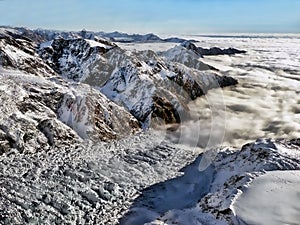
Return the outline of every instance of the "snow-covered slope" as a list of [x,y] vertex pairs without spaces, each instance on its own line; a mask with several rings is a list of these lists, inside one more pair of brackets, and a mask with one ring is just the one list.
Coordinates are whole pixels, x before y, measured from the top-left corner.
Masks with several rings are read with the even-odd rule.
[[[189,49],[179,46],[159,55],[152,51],[131,52],[123,50],[114,44],[91,33],[83,31],[79,34],[72,32],[64,32],[58,37],[58,33],[44,30],[33,31],[22,28],[14,29],[1,28],[4,37],[1,50],[1,59],[3,66],[15,68],[34,74],[45,76],[51,76],[59,74],[68,80],[84,83],[96,88],[106,95],[109,99],[124,107],[146,127],[150,126],[151,118],[160,118],[166,123],[178,123],[188,115],[187,102],[205,94],[209,89],[237,84],[235,79],[208,71],[214,68],[199,61],[199,57]],[[55,39],[40,43],[38,41],[55,37]],[[28,37],[32,38],[34,42],[30,41]]]
[[[17,69],[28,74],[34,74],[41,77],[50,77],[60,75],[68,81],[88,84],[84,90],[88,87],[96,88],[113,101],[130,112],[145,127],[149,127],[152,118],[158,118],[167,123],[178,123],[188,116],[188,102],[206,93],[208,89],[237,84],[235,79],[207,71],[210,67],[199,61],[192,51],[178,46],[161,56],[152,51],[131,52],[123,50],[113,43],[86,33],[81,35],[90,39],[78,38],[73,32],[63,34],[68,39],[57,38],[47,42],[38,43],[42,38],[37,38],[34,31],[23,29],[1,28],[1,41],[0,45],[1,57],[1,66],[10,70]],[[71,127],[82,137],[87,138],[90,129],[94,130],[95,126],[90,127],[82,121],[75,125],[69,118],[77,118],[75,113],[70,113],[71,106],[68,106],[69,110],[63,110],[59,107],[56,112],[60,120]],[[101,111],[108,102],[92,103],[84,97],[84,93],[74,93],[79,91],[79,86],[76,91],[65,96],[62,101],[65,105],[78,101],[74,107],[79,110],[85,110],[85,103],[96,109],[98,105],[102,105]],[[86,111],[80,113],[80,118],[90,119]],[[51,31],[40,30],[38,34],[50,35]],[[199,63],[191,69],[191,65],[195,62]],[[122,126],[117,125],[119,132]],[[105,132],[98,130],[103,136]],[[119,134],[107,135],[113,137]],[[34,42],[27,38],[32,37]],[[178,52],[176,48],[182,48]]]
[[46,78],[12,70],[0,69],[0,87],[1,111],[0,115],[1,147],[1,152],[11,151],[12,148],[22,151],[44,151],[53,145],[58,146],[70,146],[80,142],[82,138],[84,139],[88,138],[96,140],[106,140],[124,137],[136,132],[139,130],[139,122],[125,110],[110,101],[102,94],[86,85],[81,84],[77,85],[73,84],[69,84],[60,78],[56,77]]
[[[151,117],[158,117],[162,119],[167,123],[180,122],[180,114],[185,115],[188,111],[187,104],[189,100],[193,100],[198,97],[205,94],[209,89],[231,85],[238,83],[235,79],[217,74],[210,71],[205,71],[213,68],[199,61],[199,57],[189,50],[180,46],[178,46],[161,56],[152,51],[148,51],[134,52],[126,51],[107,41],[93,41],[86,39],[57,39],[40,45],[39,54],[45,61],[50,66],[57,72],[67,79],[86,83],[97,88],[109,98],[118,104],[123,106],[148,128]],[[180,51],[176,50],[180,47]]]
[[[146,224],[178,224],[182,225],[221,224],[239,224],[244,215],[238,212],[236,201],[243,192],[247,193],[248,186],[266,171],[283,170],[300,170],[299,146],[289,141],[273,142],[262,140],[246,145],[240,150],[218,149],[215,157],[211,166],[204,170],[198,169],[202,159],[206,157],[208,153],[199,156],[185,148],[177,148],[166,142],[158,143],[159,135],[147,134],[142,134],[117,142],[80,145],[76,148],[64,147],[50,149],[46,152],[42,151],[33,154],[5,153],[0,158],[0,186],[1,190],[0,201],[1,217],[0,224],[24,224],[31,223],[54,224]],[[297,205],[296,201],[292,201],[290,206]]]
[[[210,71],[204,71],[188,67],[180,63],[175,63],[159,56],[154,51],[127,52],[120,49],[115,49],[107,53],[107,57],[109,62],[113,61],[114,69],[111,76],[101,89],[102,92],[114,101],[124,106],[137,118],[143,122],[148,121],[156,110],[161,111],[154,115],[162,118],[167,122],[170,118],[167,116],[161,116],[169,113],[164,109],[158,109],[156,106],[157,100],[170,105],[174,113],[169,112],[175,118],[187,113],[187,102],[203,95],[210,89],[224,86],[233,85],[237,83],[235,79],[228,77],[219,75]],[[176,120],[171,120],[171,122],[179,122]]]
[[300,220],[299,204],[300,202],[300,170],[295,171],[270,171],[254,180],[245,191],[238,196],[233,205],[233,209],[240,223],[251,224],[271,225],[294,224],[298,224]]
[[[276,185],[291,190],[285,197],[297,197],[299,193],[288,184],[298,182],[295,170],[300,170],[299,140],[260,140],[243,146],[241,150],[219,148],[199,154],[194,149],[184,145],[175,145],[166,138],[165,130],[140,132],[141,121],[148,128],[151,118],[157,122],[176,123],[186,118],[188,102],[205,94],[209,89],[236,84],[237,80],[225,76],[199,61],[201,55],[193,51],[194,47],[177,46],[166,52],[157,53],[153,51],[126,51],[94,34],[86,31],[57,33],[43,30],[38,32],[22,29],[0,28],[0,191],[0,224],[180,224],[232,224],[278,222],[278,217],[289,223],[297,221],[294,211],[299,205],[295,202],[286,201],[287,206],[284,211],[270,210],[265,212],[271,220],[253,220],[251,216],[254,212],[243,203],[263,188],[262,200],[271,196],[273,202],[278,202],[284,193],[269,195],[268,191]],[[277,172],[267,172],[285,170],[295,175],[285,177]],[[148,35],[147,40],[156,39],[153,35]],[[261,187],[268,181],[270,187]],[[189,135],[192,131],[182,135]]]
[[41,76],[50,76],[56,73],[45,63],[43,61],[38,55],[35,50],[36,48],[36,44],[29,40],[19,35],[17,31],[13,30],[0,28],[0,67],[7,67],[11,68],[25,71],[29,73],[34,74]]
[[[232,151],[228,149],[218,149],[216,154],[206,153],[202,154],[190,165],[182,169],[183,175],[167,181],[159,183],[145,189],[140,197],[136,199],[127,215],[121,220],[121,224],[180,224],[184,225],[221,224],[282,224],[283,221],[295,222],[298,217],[294,207],[299,207],[299,202],[295,199],[285,200],[285,206],[286,210],[280,211],[278,210],[280,206],[264,202],[265,197],[270,189],[266,186],[258,185],[264,177],[272,174],[265,171],[271,171],[284,170],[286,174],[290,173],[290,176],[278,178],[277,181],[270,180],[265,184],[275,189],[280,188],[278,182],[279,178],[281,182],[293,182],[289,184],[286,183],[284,187],[292,187],[300,180],[291,174],[298,174],[295,170],[300,170],[300,155],[299,140],[274,142],[269,140],[258,140],[254,143],[244,145],[240,151]],[[279,196],[273,195],[272,203],[281,201],[280,199],[287,198],[296,193],[280,192]],[[206,158],[215,154],[215,157],[209,159],[213,163],[207,168],[203,168]],[[248,191],[255,192],[255,201],[251,200],[250,205],[245,201],[253,196],[247,196]],[[265,220],[257,215],[264,215]],[[282,218],[281,223],[278,223],[278,218]],[[249,184],[252,189],[248,190]],[[251,206],[257,208],[247,208]],[[264,210],[263,206],[268,207]],[[260,193],[266,193],[261,196]]]
[[181,45],[178,45],[166,51],[161,53],[161,55],[171,61],[181,63],[188,67],[200,70],[218,70],[213,67],[200,61],[198,57],[202,55],[197,54],[192,50]]

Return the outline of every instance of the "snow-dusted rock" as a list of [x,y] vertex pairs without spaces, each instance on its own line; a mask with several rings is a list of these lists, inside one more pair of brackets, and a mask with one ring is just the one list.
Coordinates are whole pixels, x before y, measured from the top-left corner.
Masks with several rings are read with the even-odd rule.
[[81,139],[109,140],[127,136],[138,131],[140,126],[137,120],[126,111],[109,100],[102,94],[86,85],[81,84],[77,85],[68,84],[60,78],[55,77],[51,78],[46,78],[15,71],[2,69],[0,72],[1,79],[0,84],[1,111],[0,116],[0,131],[1,151],[4,152],[14,148],[22,152],[27,151],[33,152],[41,150],[45,151],[52,146],[73,146],[81,142]]
[[[175,37],[171,37],[163,39],[152,33],[144,34],[129,34],[115,31],[109,33],[101,31],[99,32],[89,31],[84,29],[80,31],[66,31],[52,30],[40,29],[32,30],[27,28],[21,27],[17,28],[12,28],[13,32],[17,32],[17,34],[30,39],[38,43],[46,42],[55,39],[59,38],[68,39],[78,39],[78,38],[94,40],[96,39],[113,41],[114,42],[127,42],[125,43],[131,42],[136,43],[159,42],[166,42],[181,43],[185,41],[198,42],[194,40],[188,40],[181,38]],[[2,27],[6,29],[12,29],[9,27]]]
[[59,103],[57,111],[57,115],[60,120],[74,129],[79,135],[81,137],[86,139],[101,140],[105,141],[128,136],[135,133],[139,130],[140,126],[139,122],[123,108],[110,101],[102,94],[86,85],[80,84],[73,90],[64,94]]
[[[71,80],[83,82],[96,87],[111,100],[124,107],[141,122],[147,127],[148,126],[152,116],[159,117],[168,123],[173,122],[179,122],[178,115],[188,113],[187,105],[188,101],[193,100],[198,97],[205,94],[209,89],[235,84],[238,82],[232,78],[221,76],[212,72],[204,71],[211,68],[198,60],[194,53],[182,47],[178,46],[182,51],[171,51],[165,54],[170,58],[161,57],[152,51],[134,52],[125,51],[111,43],[107,42],[98,42],[85,39],[55,39],[54,41],[41,45],[39,52],[40,56],[53,68],[64,77]],[[164,113],[158,113],[157,104],[158,98],[160,103],[170,105],[167,107],[162,106]],[[192,63],[197,62],[193,68],[191,68]],[[187,55],[181,55],[182,52]]]
[[[153,51],[130,52],[117,48],[108,52],[106,56],[108,60],[113,66],[109,69],[110,71],[114,68],[112,74],[105,84],[101,87],[101,91],[112,100],[124,106],[138,119],[144,123],[150,120],[151,116],[158,116],[160,115],[151,113],[157,110],[155,102],[159,99],[163,102],[172,106],[169,111],[173,118],[178,117],[176,114],[184,115],[188,113],[187,103],[192,100],[205,94],[210,89],[229,85],[233,85],[238,82],[234,79],[229,77],[221,76],[215,73],[191,68],[180,63],[168,61],[164,58],[159,56]],[[161,117],[166,122],[175,121],[167,117]],[[96,83],[93,81],[89,80],[90,83]]]
[[19,35],[16,31],[0,28],[0,66],[3,67],[15,69],[25,71],[29,73],[34,74],[41,76],[50,76],[56,73],[45,63],[44,63],[42,59],[38,57],[38,55],[35,50],[37,46],[33,42]]
[[[179,122],[187,116],[189,111],[186,103],[204,94],[210,89],[237,84],[236,79],[220,75],[210,71],[205,71],[213,68],[201,62],[195,53],[181,46],[177,46],[165,53],[159,55],[152,51],[132,52],[122,50],[113,43],[103,39],[96,35],[85,31],[79,33],[69,32],[54,32],[43,30],[31,31],[23,28],[7,29],[1,28],[5,42],[0,49],[4,52],[1,59],[3,66],[14,68],[42,76],[51,76],[59,74],[69,81],[85,83],[96,88],[104,94],[111,100],[125,108],[146,127],[150,126],[151,118],[159,118],[168,123]],[[8,49],[7,39],[15,49]],[[27,43],[25,48],[17,42]],[[45,38],[48,42],[37,43]],[[144,37],[150,40],[154,35]],[[32,38],[34,42],[30,41],[28,37]],[[55,39],[49,40],[50,36]],[[14,55],[14,60],[10,60]],[[10,52],[18,52],[14,54]]]
[[[161,53],[165,58],[171,61],[176,62],[183,64],[188,67],[200,70],[217,70],[217,69],[211,66],[200,61],[199,59],[202,55],[197,54],[193,47],[189,48],[182,45],[178,45],[166,51]],[[193,44],[190,45],[194,46],[195,48],[197,47]]]
[[76,81],[84,80],[88,76],[90,72],[89,67],[95,63],[95,61],[100,60],[101,55],[105,53],[115,46],[114,44],[106,41],[97,41],[85,39],[55,39],[46,43],[40,44],[39,54],[43,60],[47,62],[56,72],[69,79]]

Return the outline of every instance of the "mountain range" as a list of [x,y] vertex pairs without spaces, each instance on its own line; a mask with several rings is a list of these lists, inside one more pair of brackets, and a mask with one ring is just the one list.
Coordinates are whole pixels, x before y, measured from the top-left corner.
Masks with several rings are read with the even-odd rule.
[[[168,125],[168,130],[176,130],[179,124],[191,119],[189,103],[206,95],[209,90],[239,84],[235,78],[224,75],[214,67],[203,62],[202,58],[208,55],[222,55],[245,54],[244,50],[215,48],[207,49],[198,47],[194,41],[176,38],[162,39],[155,35],[131,35],[117,32],[111,33],[82,31],[74,32],[5,27],[0,27],[0,190],[0,224],[185,224],[247,224],[239,210],[244,206],[238,199],[251,183],[258,177],[276,170],[300,170],[299,151],[299,139],[289,140],[278,140],[260,139],[235,150],[228,147],[221,147],[199,154],[188,146],[177,145],[162,139],[161,127]],[[118,46],[118,42],[176,42],[172,48],[162,52],[125,50]]]

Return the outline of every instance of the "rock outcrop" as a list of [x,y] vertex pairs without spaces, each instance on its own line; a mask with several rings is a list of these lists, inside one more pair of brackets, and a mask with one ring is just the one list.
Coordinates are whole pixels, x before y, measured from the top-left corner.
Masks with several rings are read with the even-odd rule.
[[110,42],[106,41],[82,39],[63,39],[59,38],[45,43],[40,44],[38,52],[41,58],[52,68],[59,74],[68,79],[71,79],[75,81],[80,81],[89,75],[90,71],[89,69],[91,65],[94,65],[95,61],[100,60],[101,56],[117,45]]
[[213,47],[208,49],[200,47],[197,47],[196,45],[189,41],[184,41],[186,42],[182,42],[181,45],[182,46],[192,51],[196,54],[200,56],[220,55],[228,55],[243,54],[247,52],[244,50],[239,50],[234,48],[222,49],[217,47]]
[[5,30],[0,30],[0,66],[13,69],[25,71],[29,73],[41,76],[52,76],[56,73],[46,64],[43,61],[36,52],[36,44],[26,38],[21,38],[17,32],[13,30],[12,31],[3,29]]

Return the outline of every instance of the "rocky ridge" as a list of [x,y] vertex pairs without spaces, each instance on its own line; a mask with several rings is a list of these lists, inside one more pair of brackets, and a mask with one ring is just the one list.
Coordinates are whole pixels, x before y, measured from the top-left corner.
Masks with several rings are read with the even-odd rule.
[[[18,34],[31,40],[36,41],[40,43],[50,41],[58,38],[69,39],[75,39],[77,38],[93,40],[97,39],[98,40],[107,40],[112,42],[135,43],[159,42],[165,42],[180,43],[185,41],[198,42],[194,40],[188,40],[176,37],[162,38],[152,33],[144,34],[129,34],[115,31],[109,33],[101,31],[100,32],[88,31],[84,29],[80,31],[66,31],[52,30],[38,29],[32,30],[22,27],[15,27],[14,30],[18,32]],[[11,29],[11,27],[5,27],[4,25],[3,29]]]
[[[54,67],[56,71],[68,79],[88,84],[97,88],[110,99],[118,104],[123,106],[137,118],[142,123],[147,127],[151,118],[153,111],[157,111],[154,99],[161,98],[160,102],[164,102],[172,106],[170,117],[161,119],[167,122],[177,122],[171,117],[175,118],[177,114],[187,114],[188,111],[186,103],[206,93],[209,89],[237,84],[235,79],[217,74],[207,70],[214,69],[208,65],[202,63],[196,55],[187,49],[182,49],[181,54],[176,55],[175,50],[172,58],[170,53],[164,53],[160,55],[152,51],[130,52],[122,49],[111,43],[76,38],[71,40],[57,39],[47,44],[40,45],[39,54],[49,66]],[[186,62],[186,56],[191,57]],[[167,115],[165,113],[152,115]]]
[[202,57],[204,56],[219,55],[229,55],[242,54],[246,53],[246,51],[233,48],[222,49],[217,47],[213,47],[208,49],[200,47],[198,47],[193,43],[190,41],[185,41],[181,43],[181,46],[193,51],[196,54]]
[[122,108],[110,101],[102,94],[86,85],[80,84],[70,84],[58,77],[45,78],[14,71],[10,70],[1,70],[0,93],[2,105],[1,106],[1,120],[0,124],[1,138],[1,153],[15,149],[21,152],[26,151],[32,152],[39,151],[45,151],[51,147],[56,146],[74,146],[80,143],[85,139],[98,140],[105,140],[118,139],[130,135],[139,131],[140,127],[139,123],[132,115]]
[[[53,143],[56,136],[47,129],[42,131],[38,129],[44,125],[53,127],[52,123],[59,126],[61,122],[70,127],[79,137],[84,139],[88,138],[106,140],[123,137],[126,130],[129,135],[137,131],[140,126],[146,128],[150,126],[152,118],[160,118],[166,123],[178,123],[183,119],[188,117],[188,102],[203,95],[210,89],[236,84],[237,80],[209,71],[210,67],[198,60],[196,55],[188,49],[174,50],[173,55],[169,52],[158,54],[152,51],[131,52],[123,50],[113,43],[93,36],[94,40],[88,39],[82,39],[70,32],[68,40],[61,37],[47,42],[39,43],[44,38],[38,38],[33,31],[24,29],[0,28],[0,60],[2,68],[1,72],[3,88],[9,87],[7,91],[3,93],[3,98],[9,99],[19,105],[26,107],[16,110],[25,115],[27,107],[31,115],[39,111],[50,112],[43,119],[39,118],[34,124],[46,119],[49,121],[37,126],[36,132],[46,132],[47,143]],[[20,89],[20,93],[25,93],[17,101],[12,99],[13,88]],[[9,139],[8,133],[18,131],[11,131],[3,127],[3,136]],[[20,146],[25,144],[14,144],[9,140],[9,146]],[[20,85],[10,87],[7,83],[15,83]],[[58,119],[50,123],[48,117]],[[44,35],[51,35],[51,32],[42,31]],[[120,105],[115,105],[106,98]],[[9,124],[20,120],[14,119]],[[190,67],[195,63],[194,68]],[[60,79],[60,75],[64,80]]]

